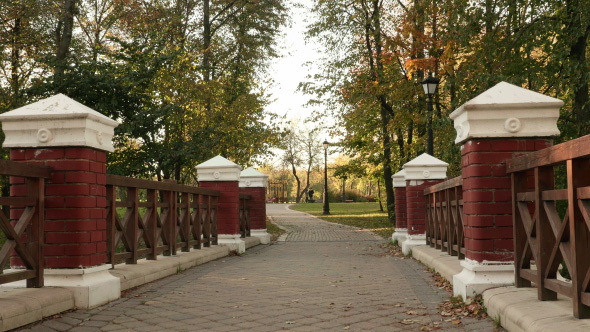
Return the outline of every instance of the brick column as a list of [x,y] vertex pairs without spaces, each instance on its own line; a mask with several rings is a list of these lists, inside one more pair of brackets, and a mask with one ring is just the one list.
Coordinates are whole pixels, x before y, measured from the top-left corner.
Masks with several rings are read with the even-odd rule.
[[559,110],[564,102],[506,83],[502,82],[466,103],[451,114],[457,133],[456,143],[461,145],[464,211],[464,230],[466,257],[461,263],[463,271],[453,277],[455,295],[472,296],[492,287],[513,284],[514,280],[513,249],[513,229],[510,176],[506,174],[505,161],[519,155],[545,148],[553,144],[551,136],[560,135],[556,125],[559,115]]
[[406,195],[406,191],[405,170],[402,170],[393,175],[392,174],[392,179],[394,188],[395,202],[395,231],[392,235],[392,240],[400,245],[404,241],[405,241],[408,233],[407,224],[407,214]]
[[220,156],[217,156],[201,164],[196,167],[200,187],[207,188],[220,191],[217,213],[218,217],[218,231],[219,235],[218,244],[229,246],[231,250],[235,250],[239,253],[245,252],[245,242],[240,238],[239,217],[239,183],[241,168],[240,166]]
[[241,172],[239,184],[240,191],[251,196],[251,200],[249,202],[251,233],[251,237],[258,237],[262,244],[270,244],[270,234],[267,233],[266,224],[266,188],[268,175],[260,172],[253,168],[249,168]]
[[[106,152],[113,151],[112,136],[118,123],[83,105],[65,96],[60,94],[6,113],[0,116],[6,137],[3,147],[10,148],[10,157],[12,161],[48,166],[52,168],[52,175],[45,188],[45,232],[44,237],[45,285],[64,287],[74,290],[76,307],[86,308],[97,306],[120,297],[120,281],[108,272],[109,266],[105,264],[107,260],[106,213]],[[22,196],[24,187],[15,177],[11,182],[11,196]],[[21,211],[11,211],[11,218],[18,218]]]
[[448,164],[436,158],[424,153],[404,165],[406,186],[407,222],[408,235],[406,240],[402,245],[402,252],[407,255],[410,253],[412,247],[419,245],[426,245],[426,240],[425,234],[426,228],[426,201],[424,195],[424,190],[429,187],[445,180]]
[[[29,148],[23,149],[13,148],[10,152],[10,160],[52,167],[52,177],[46,185],[45,196],[45,229],[44,248],[45,266],[50,269],[71,268],[84,268],[101,265],[107,262],[106,235],[106,152],[92,148],[78,147],[71,147],[63,148]],[[24,184],[16,184],[13,178],[11,186],[11,196],[21,196],[25,194],[26,189]],[[11,210],[11,219],[18,219],[23,211],[17,210]]]

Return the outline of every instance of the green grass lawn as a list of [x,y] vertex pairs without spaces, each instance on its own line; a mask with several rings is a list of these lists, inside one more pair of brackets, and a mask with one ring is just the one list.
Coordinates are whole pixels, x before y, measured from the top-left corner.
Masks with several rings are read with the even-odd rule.
[[322,203],[302,203],[291,206],[291,209],[308,213],[327,221],[371,230],[375,233],[385,238],[390,238],[395,228],[389,223],[386,212],[379,211],[379,204],[375,202],[369,202],[365,203],[330,203],[330,215],[322,215]]

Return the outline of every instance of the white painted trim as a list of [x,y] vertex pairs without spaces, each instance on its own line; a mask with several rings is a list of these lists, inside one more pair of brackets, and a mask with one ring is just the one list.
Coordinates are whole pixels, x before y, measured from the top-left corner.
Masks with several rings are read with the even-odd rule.
[[404,177],[406,181],[409,180],[438,180],[447,178],[446,172],[449,164],[425,153],[423,154],[415,158],[404,165],[405,175]]
[[6,137],[2,147],[9,148],[54,147],[63,146],[89,147],[104,151],[114,152],[112,141],[114,129],[119,123],[61,94],[53,96],[0,115],[0,120]]
[[241,238],[240,234],[219,234],[218,237],[218,245],[223,245],[229,247],[232,251],[236,250],[238,254],[243,254],[246,250],[245,241]]
[[482,294],[485,290],[496,287],[513,285],[515,277],[514,274],[514,262],[497,262],[489,261],[479,262],[467,259],[460,262],[463,268],[462,272],[453,276],[453,282],[454,296],[460,296],[464,299],[467,297],[473,297],[478,294]]
[[110,270],[111,266],[109,265],[102,265],[93,267],[74,269],[45,269],[44,272],[45,275],[81,275],[95,273],[107,270]]
[[267,231],[267,229],[251,229],[251,235],[252,237],[256,237],[260,239],[260,243],[263,244],[269,244],[271,241],[271,236]]
[[239,188],[260,187],[265,188],[267,185],[268,175],[262,173],[251,167],[245,170],[240,173],[240,180]]
[[426,238],[425,234],[416,234],[412,235],[408,234],[405,241],[402,244],[402,251],[404,255],[409,255],[413,247],[417,246],[426,245]]
[[406,187],[406,183],[405,176],[406,174],[404,169],[401,170],[393,175],[392,176],[393,186],[397,188]]
[[238,165],[220,156],[217,156],[197,166],[196,167],[199,182],[212,182],[239,181],[242,168]]
[[400,245],[406,240],[408,235],[408,231],[407,228],[396,228],[394,233],[392,235],[392,239],[393,241],[397,241],[398,245]]
[[121,286],[119,278],[113,276],[109,273],[110,265],[101,265],[101,266],[79,269],[45,269],[44,283],[46,287],[62,287],[70,290],[74,295],[75,306],[78,308],[93,308],[120,298]]
[[450,117],[454,122],[457,135],[454,143],[461,144],[472,138],[532,137],[548,137],[560,135],[557,123],[560,113],[560,108],[564,105],[563,101],[534,92],[505,82],[502,82],[467,102],[451,113]]

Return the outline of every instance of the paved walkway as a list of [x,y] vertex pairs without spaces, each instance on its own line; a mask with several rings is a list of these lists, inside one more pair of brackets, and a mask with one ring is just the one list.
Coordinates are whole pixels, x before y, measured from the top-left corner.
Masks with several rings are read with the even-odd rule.
[[96,309],[74,311],[32,327],[29,331],[196,331],[343,331],[429,331],[435,329],[454,331],[493,331],[493,323],[489,320],[464,318],[459,326],[443,320],[437,305],[448,298],[447,292],[434,286],[430,275],[425,268],[412,260],[385,255],[381,246],[385,241],[368,232],[345,226],[328,223],[303,213],[288,210],[285,205],[269,205],[268,212],[275,222],[291,231],[283,242],[268,246],[257,246],[240,257],[229,257],[200,266],[138,288],[125,294],[123,298]]

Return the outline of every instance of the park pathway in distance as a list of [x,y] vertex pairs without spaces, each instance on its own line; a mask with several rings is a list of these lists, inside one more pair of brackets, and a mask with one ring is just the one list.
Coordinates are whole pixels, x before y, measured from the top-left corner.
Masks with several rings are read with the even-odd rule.
[[241,256],[223,258],[143,286],[126,293],[123,298],[96,309],[75,311],[33,327],[31,331],[261,331],[428,331],[435,330],[458,331],[494,331],[492,320],[463,318],[461,324],[455,325],[442,319],[438,305],[450,297],[446,291],[435,286],[430,273],[414,260],[388,255],[382,247],[387,241],[367,231],[326,222],[304,213],[290,210],[285,204],[267,205],[267,214],[279,225],[289,231],[284,241],[268,246],[257,246]]

